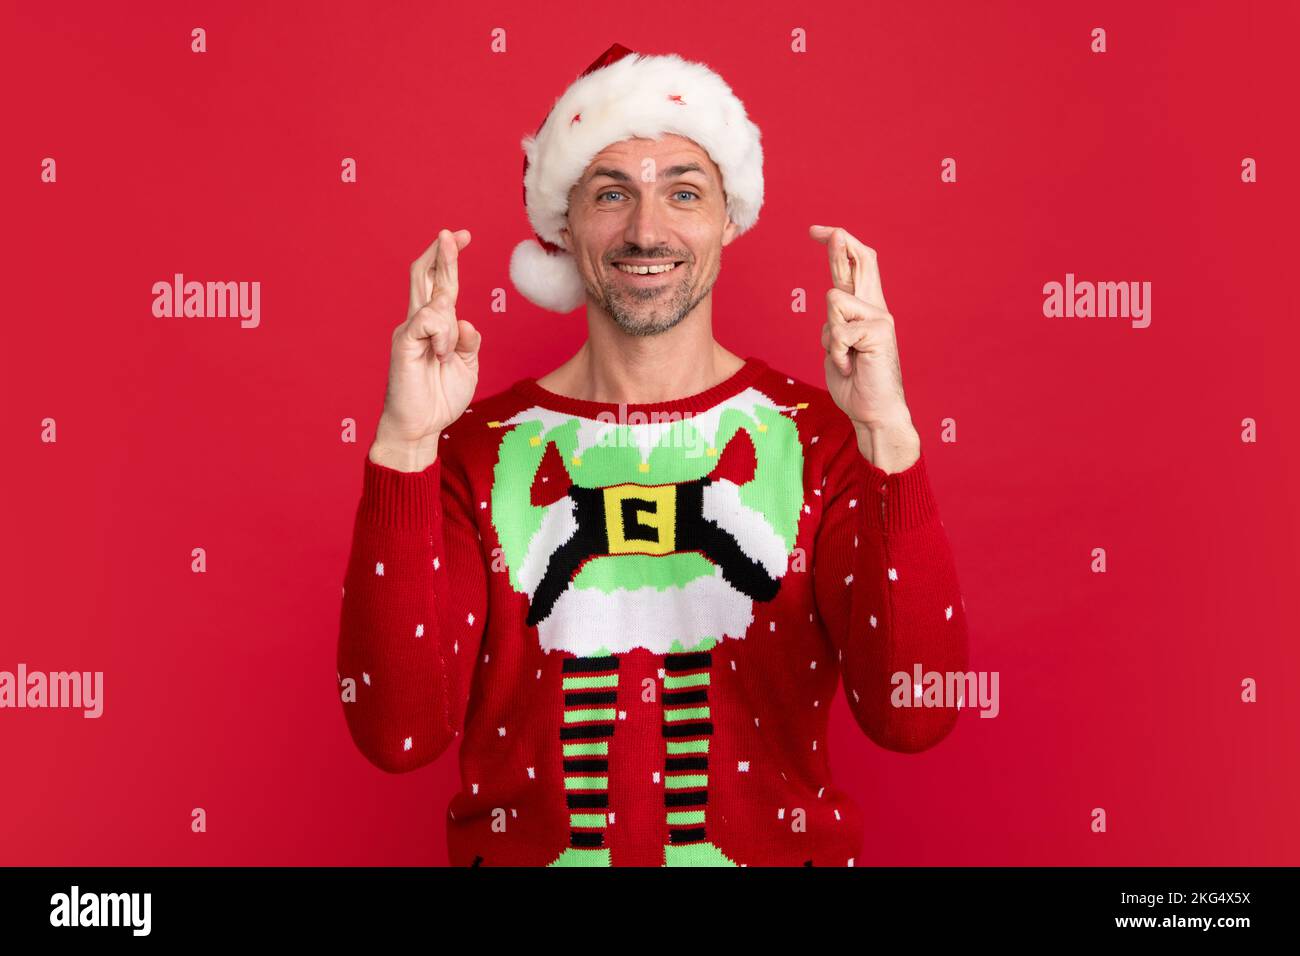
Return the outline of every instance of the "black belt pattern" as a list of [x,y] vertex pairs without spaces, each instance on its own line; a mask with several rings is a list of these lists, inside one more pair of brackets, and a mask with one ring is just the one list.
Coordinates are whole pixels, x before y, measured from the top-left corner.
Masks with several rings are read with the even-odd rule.
[[548,616],[584,562],[593,557],[624,554],[660,555],[697,551],[720,568],[723,578],[739,591],[756,601],[770,601],[779,592],[780,580],[767,572],[761,564],[746,554],[733,535],[703,515],[703,490],[717,478],[711,475],[680,483],[653,485],[623,483],[598,488],[570,484],[566,494],[574,502],[573,513],[577,526],[576,533],[551,555],[545,572],[532,597],[526,623],[533,627]]

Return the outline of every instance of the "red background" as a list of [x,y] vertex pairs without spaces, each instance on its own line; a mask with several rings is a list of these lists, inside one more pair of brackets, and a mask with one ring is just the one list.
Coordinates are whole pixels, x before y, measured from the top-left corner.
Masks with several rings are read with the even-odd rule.
[[[832,768],[867,814],[866,864],[1292,864],[1300,862],[1296,628],[1297,440],[1295,5],[1215,3],[669,4],[608,6],[151,2],[113,9],[90,3],[6,5],[0,65],[9,113],[0,170],[7,228],[3,413],[6,515],[0,669],[104,671],[104,716],[88,721],[77,711],[0,711],[0,864],[444,864],[446,803],[456,785],[455,750],[414,775],[386,776],[353,748],[336,694],[335,655],[343,577],[366,451],[382,406],[391,329],[405,318],[408,266],[444,226],[474,231],[461,263],[461,312],[485,332],[480,396],[555,367],[582,343],[585,320],[536,310],[507,281],[508,252],[529,233],[520,195],[521,137],[537,127],[565,85],[610,43],[704,60],[726,77],[763,131],[767,196],[758,226],[727,249],[714,297],[715,334],[726,346],[809,381],[824,382],[819,341],[829,270],[808,223],[841,224],[878,251],[885,295],[897,320],[905,385],[962,580],[976,669],[1000,672],[1001,714],[990,720],[966,711],[952,736],[923,756],[883,752],[857,731],[840,692],[832,719]],[[189,279],[262,282],[262,322],[153,318],[151,285],[177,271]],[[1152,321],[1044,318],[1042,285],[1069,272],[1083,280],[1152,282]],[[342,158],[358,159],[359,183],[340,183]],[[1107,29],[1108,53],[1090,53],[1090,29]],[[793,288],[808,290],[809,312],[790,314]],[[1108,833],[1090,832],[1091,808],[1107,809]],[[207,29],[208,53],[189,52],[193,27]],[[1239,701],[1242,678],[1259,682],[1258,703]],[[44,157],[58,160],[58,183],[39,181]],[[940,160],[957,159],[958,182],[940,182]],[[1242,418],[1258,421],[1258,444],[1240,441]],[[190,572],[193,547],[207,549],[208,573]],[[1260,181],[1241,183],[1240,162],[1255,157]],[[192,808],[206,808],[208,833],[190,832]],[[1089,571],[1094,547],[1107,549],[1108,573]],[[57,444],[39,441],[44,417],[57,420]],[[807,54],[789,51],[794,28],[807,30]],[[507,313],[487,309],[495,288],[507,289]],[[357,419],[357,443],[340,441],[342,419]],[[507,53],[490,52],[495,27],[507,30]],[[957,443],[939,440],[946,417],[957,421]]]

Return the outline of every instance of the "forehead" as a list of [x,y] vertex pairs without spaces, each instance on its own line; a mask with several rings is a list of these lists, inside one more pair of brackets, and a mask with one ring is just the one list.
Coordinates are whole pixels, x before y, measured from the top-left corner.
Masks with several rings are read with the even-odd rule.
[[667,133],[658,138],[629,138],[609,145],[596,154],[584,170],[583,180],[590,178],[598,167],[621,168],[630,174],[637,174],[646,158],[653,159],[655,169],[664,169],[677,165],[698,164],[712,181],[720,181],[722,175],[706,151],[692,140],[677,134]]

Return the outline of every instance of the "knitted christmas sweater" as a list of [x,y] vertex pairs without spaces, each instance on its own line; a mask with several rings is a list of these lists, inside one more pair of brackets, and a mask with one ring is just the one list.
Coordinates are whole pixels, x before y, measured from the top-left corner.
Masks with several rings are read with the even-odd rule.
[[446,810],[451,865],[854,865],[865,831],[858,806],[831,780],[827,736],[829,710],[841,675],[855,721],[869,738],[887,749],[912,753],[932,746],[950,731],[960,711],[907,699],[896,673],[965,672],[968,630],[951,550],[938,515],[923,456],[907,470],[889,475],[862,458],[851,423],[826,393],[752,359],[714,388],[674,402],[620,405],[561,397],[528,378],[473,404],[442,434],[437,460],[421,473],[404,473],[366,461],[343,590],[337,665],[346,722],[361,753],[383,770],[402,773],[428,764],[458,740],[461,786]]

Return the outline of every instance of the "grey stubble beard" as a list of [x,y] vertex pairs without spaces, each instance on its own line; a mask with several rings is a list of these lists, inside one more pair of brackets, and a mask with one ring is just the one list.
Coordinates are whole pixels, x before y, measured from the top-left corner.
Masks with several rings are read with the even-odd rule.
[[[617,280],[602,277],[598,289],[588,284],[588,292],[623,332],[635,336],[649,336],[666,332],[684,320],[710,292],[720,271],[720,260],[718,268],[698,296],[692,300],[690,296],[690,276],[686,275],[664,295],[662,290],[654,289],[639,290],[618,288],[614,284]],[[649,318],[644,318],[639,306],[645,303],[662,303]],[[666,321],[657,320],[660,315],[670,316]],[[689,267],[690,263],[684,263],[679,269]]]

